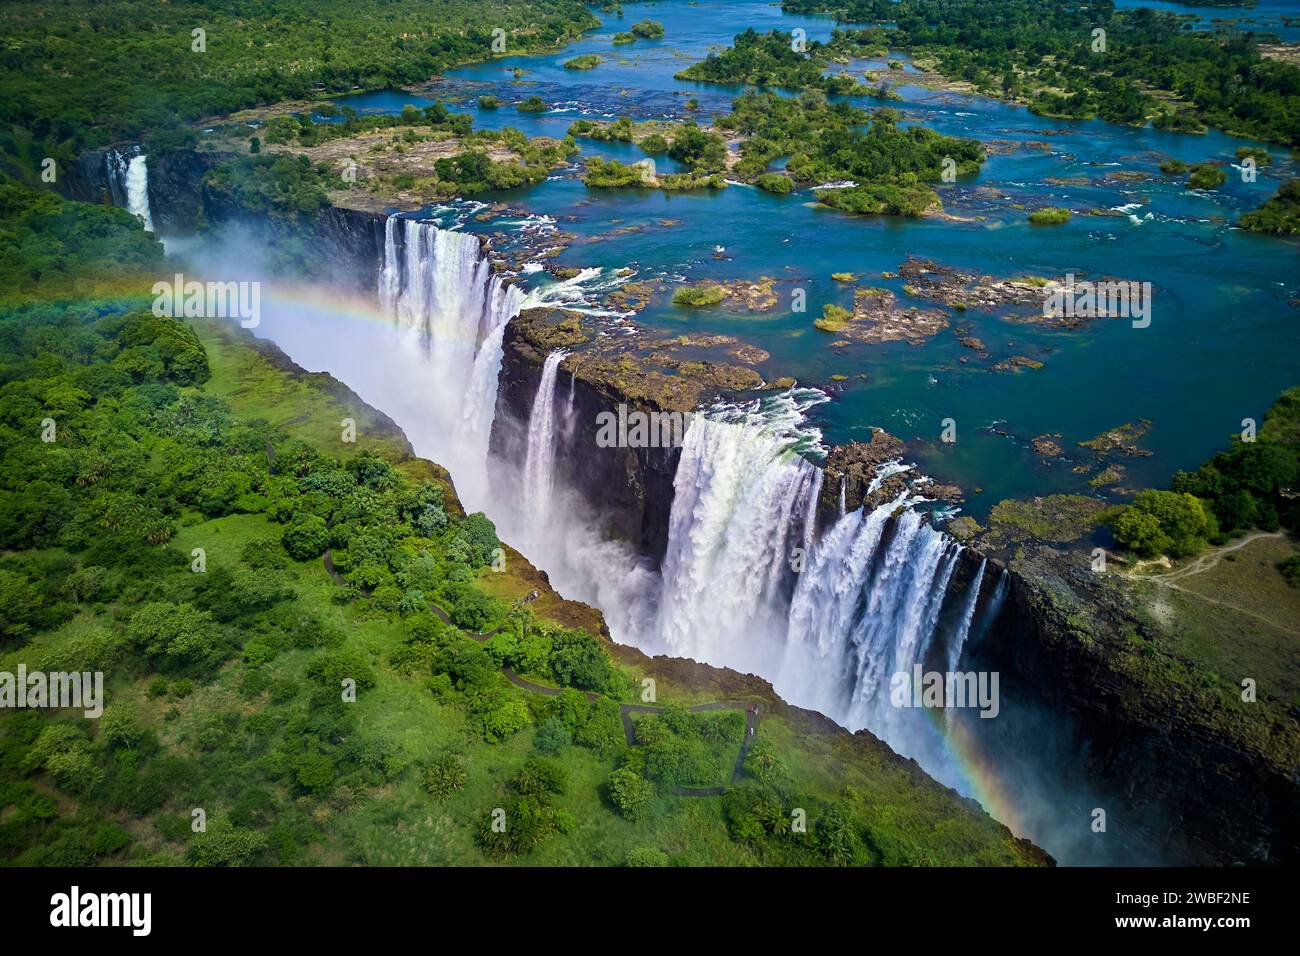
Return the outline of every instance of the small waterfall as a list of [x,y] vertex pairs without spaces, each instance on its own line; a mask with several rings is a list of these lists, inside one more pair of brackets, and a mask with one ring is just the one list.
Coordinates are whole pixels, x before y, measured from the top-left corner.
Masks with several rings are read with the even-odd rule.
[[555,441],[555,389],[559,365],[568,354],[562,350],[557,350],[547,355],[530,415],[522,493],[523,520],[534,535],[542,534],[548,521],[554,481]]
[[[987,558],[982,558],[979,567],[969,583],[967,597],[953,637],[949,644],[947,658],[947,671],[956,671],[967,639],[969,635],[980,593],[987,564]],[[998,588],[1002,587],[1001,580]]]
[[138,151],[138,147],[128,154],[117,150],[109,150],[105,156],[107,179],[114,204],[127,209],[131,213],[142,219],[146,231],[154,232],[148,192],[148,172],[146,156]]

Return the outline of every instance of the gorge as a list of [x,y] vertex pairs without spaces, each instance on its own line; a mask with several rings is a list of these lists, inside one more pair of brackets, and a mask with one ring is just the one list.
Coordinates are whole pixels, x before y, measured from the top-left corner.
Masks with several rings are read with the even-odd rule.
[[[572,175],[548,180],[527,215],[462,201],[395,215],[334,205],[292,224],[240,206],[204,181],[222,154],[180,150],[154,160],[126,149],[104,155],[65,187],[73,196],[103,194],[153,224],[195,268],[263,279],[269,292],[264,334],[303,367],[328,371],[398,422],[419,453],[448,467],[468,509],[484,511],[565,596],[600,608],[613,639],[658,654],[747,671],[768,680],[787,701],[879,738],[1066,863],[1230,862],[1295,856],[1296,783],[1281,769],[1209,728],[1145,704],[1142,683],[1102,666],[1103,651],[1128,639],[1133,623],[1060,547],[1059,568],[1011,567],[1017,548],[959,539],[943,529],[952,497],[935,489],[958,477],[970,487],[963,505],[982,518],[992,498],[1066,487],[1075,458],[1026,480],[989,451],[1052,433],[1023,371],[972,380],[968,363],[985,350],[945,339],[868,367],[883,391],[857,390],[831,376],[850,360],[813,354],[799,331],[784,340],[755,319],[744,331],[778,357],[753,369],[723,351],[687,344],[674,369],[638,358],[624,370],[620,342],[643,345],[623,311],[596,292],[651,275],[671,285],[702,273],[725,282],[774,275],[778,283],[804,283],[829,303],[820,246],[852,247],[862,272],[891,273],[914,242],[992,273],[1010,257],[986,238],[1014,236],[1010,219],[968,241],[957,223],[879,226],[882,251],[853,248],[846,224],[735,185],[718,197],[607,196],[602,203],[629,233],[575,215],[563,228],[610,248],[595,267],[591,248],[575,240],[562,259],[509,259],[496,232],[556,234],[562,209],[579,208]],[[1182,270],[1210,274],[1209,256],[1247,240],[1217,231],[1200,199],[1151,182],[1161,218],[1097,215],[1084,239],[1046,240],[1032,267],[1053,275],[1084,259],[1104,270],[1133,252],[1156,261],[1170,242],[1189,252],[1157,293],[1190,322],[1203,275],[1180,287]],[[1105,364],[1071,366],[1066,339],[1028,323],[992,333],[1065,375],[1053,412],[1082,437],[1100,417],[1112,425],[1136,400],[1103,387]],[[920,667],[927,672],[997,671],[1004,707],[996,722],[971,713],[898,709],[888,700],[891,677]],[[971,396],[957,416],[965,430],[1003,395],[1030,423],[1008,439],[981,433],[975,444],[914,450],[862,422],[907,434]],[[693,413],[681,447],[604,447],[595,438],[598,416],[622,410]],[[1258,278],[1278,273],[1278,253],[1251,246],[1258,259],[1231,259],[1229,285],[1251,288],[1252,306],[1264,312],[1287,296]],[[1027,156],[991,160],[1003,197],[1023,200],[1048,151],[1024,146]],[[988,103],[913,103],[956,127],[1026,122]],[[1051,161],[1091,175],[1108,157],[1176,147],[1124,133],[1118,141]],[[663,338],[722,333],[731,317],[705,313],[686,321],[655,306],[642,314]],[[306,245],[328,279],[283,278],[268,267],[275,250],[295,241]],[[1256,332],[1260,392],[1277,379],[1287,335],[1273,324]],[[1209,439],[1177,427],[1160,435],[1162,455],[1184,464]],[[1114,182],[1089,182],[1074,200],[1111,213],[1121,204]],[[1108,807],[1122,841],[1097,841],[1088,826],[1093,808]],[[527,120],[544,133],[564,129],[567,98],[545,90],[558,109]],[[990,215],[992,200],[959,183],[958,211]],[[745,202],[753,207],[735,236],[719,235],[717,222]],[[652,230],[679,215],[687,221],[675,247]],[[1139,367],[1168,345],[1153,337],[1132,346]],[[1177,384],[1143,399],[1168,412]],[[180,237],[203,221],[208,239],[188,248]],[[611,113],[616,108],[583,92],[583,109]],[[1143,475],[1151,456],[1133,455],[1130,476]],[[1248,801],[1251,812],[1228,817],[1230,799]],[[1072,643],[1082,618],[1097,632]],[[1118,329],[1105,328],[1096,337],[1116,346]],[[925,348],[940,353],[931,365],[915,358]],[[951,322],[978,323],[962,306]],[[626,157],[620,144],[594,148]]]

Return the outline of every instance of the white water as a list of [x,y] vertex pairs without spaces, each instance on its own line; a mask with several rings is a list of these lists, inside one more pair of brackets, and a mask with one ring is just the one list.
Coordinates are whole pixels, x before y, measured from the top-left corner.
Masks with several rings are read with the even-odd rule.
[[145,231],[154,231],[148,195],[148,173],[146,156],[142,154],[133,157],[128,165],[126,179],[127,207],[131,213],[143,219]]
[[421,222],[390,218],[378,282],[380,302],[392,325],[364,339],[317,342],[323,330],[304,327],[270,333],[296,357],[331,356],[323,365],[397,419],[421,454],[448,465],[467,508],[487,510],[506,540],[520,541],[562,594],[600,606],[617,641],[763,675],[792,703],[820,710],[851,729],[868,728],[945,782],[961,787],[933,727],[920,710],[901,712],[888,704],[890,676],[943,650],[958,656],[978,598],[974,591],[961,595],[961,613],[941,614],[960,548],[901,500],[866,514],[860,509],[844,514],[814,542],[814,519],[823,473],[804,456],[821,452],[820,434],[805,423],[805,410],[827,397],[810,389],[767,396],[755,403],[717,406],[692,417],[676,473],[668,545],[661,571],[655,571],[622,544],[602,537],[599,518],[556,480],[556,455],[565,444],[569,403],[555,394],[562,353],[548,355],[528,422],[524,462],[497,464],[517,471],[518,500],[488,494],[486,463],[505,325],[523,306],[576,300],[577,279],[554,283],[526,296],[493,274],[478,238]]
[[105,157],[107,177],[114,203],[125,208],[132,214],[142,219],[146,231],[154,232],[154,228],[148,194],[148,172],[146,155],[140,153],[124,154],[116,150],[110,150]]
[[[810,451],[800,408],[793,400],[781,406],[769,399],[767,405],[725,415],[696,415],[689,428],[676,474],[668,547],[663,564],[657,628],[634,641],[649,649],[761,674],[790,702],[823,712],[851,730],[867,728],[946,783],[964,790],[969,787],[950,758],[940,729],[922,709],[896,708],[890,698],[890,678],[919,664],[926,670],[957,670],[983,581],[984,564],[945,616],[943,612],[962,548],[954,539],[933,528],[905,496],[866,513],[862,508],[844,514],[814,542],[811,533],[823,473],[795,451]],[[896,474],[907,469],[891,462],[881,473]]]
[[429,455],[448,465],[460,480],[458,486],[470,507],[480,507],[487,488],[487,454],[506,324],[525,305],[524,293],[495,274],[478,238],[470,234],[442,229],[431,223],[390,216],[386,221],[383,259],[378,280],[379,302],[396,327],[409,338],[425,370],[420,386],[427,391],[430,409],[440,426],[441,439]]
[[799,454],[800,448],[820,438],[797,429],[809,399],[790,395],[738,408],[715,409],[712,417],[696,415],[687,430],[675,476],[668,548],[662,565],[663,589],[655,638],[656,650],[767,674],[779,650],[765,637],[780,633],[800,551],[807,552],[823,472]]
[[555,389],[559,365],[567,355],[562,349],[549,354],[544,363],[537,393],[534,398],[529,421],[522,493],[522,512],[533,543],[540,543],[550,521],[556,450],[555,427]]

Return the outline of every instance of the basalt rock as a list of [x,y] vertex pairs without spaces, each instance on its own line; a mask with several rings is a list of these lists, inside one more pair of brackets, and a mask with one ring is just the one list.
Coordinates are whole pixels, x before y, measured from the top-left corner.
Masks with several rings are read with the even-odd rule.
[[1146,624],[1132,614],[1133,601],[1118,575],[1093,572],[1088,551],[1034,545],[1021,548],[1011,567],[1011,590],[999,624],[990,630],[980,653],[1002,671],[1002,695],[1035,697],[1049,710],[1066,717],[1074,729],[1076,748],[1067,764],[1081,786],[1107,786],[1122,796],[1121,825],[1131,838],[1148,844],[1169,864],[1225,865],[1258,863],[1292,865],[1300,862],[1300,778],[1296,770],[1296,727],[1260,746],[1233,730],[1232,720],[1193,704],[1180,684],[1149,677],[1132,662],[1151,638]]

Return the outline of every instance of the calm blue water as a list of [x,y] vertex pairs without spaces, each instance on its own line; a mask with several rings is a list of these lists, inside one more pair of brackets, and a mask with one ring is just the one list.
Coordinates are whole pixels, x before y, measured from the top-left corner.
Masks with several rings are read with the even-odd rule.
[[[1240,7],[1190,6],[1159,0],[1115,0],[1115,6],[1122,9],[1142,7],[1182,14],[1191,14],[1197,18],[1192,25],[1197,29],[1215,29],[1221,27],[1263,33],[1274,33],[1287,42],[1300,42],[1300,24],[1286,26],[1283,17],[1294,18],[1300,15],[1300,3],[1295,0],[1259,0],[1254,8]],[[1232,20],[1231,24],[1217,23],[1213,20]]]
[[[1058,432],[1065,449],[1106,429],[1143,417],[1155,423],[1144,444],[1154,455],[1125,461],[1129,485],[1164,484],[1174,469],[1192,467],[1223,445],[1245,417],[1259,419],[1278,393],[1297,382],[1300,310],[1288,303],[1300,296],[1300,242],[1244,234],[1229,225],[1240,212],[1257,206],[1298,170],[1284,149],[1271,147],[1274,163],[1248,184],[1230,167],[1228,184],[1211,194],[1194,193],[1157,170],[1161,158],[1229,162],[1243,141],[1216,133],[1197,136],[1087,122],[1053,121],[990,99],[899,86],[906,117],[946,133],[993,142],[1050,144],[991,155],[978,176],[938,188],[948,212],[972,222],[855,217],[812,206],[807,191],[778,197],[742,185],[711,193],[669,194],[653,190],[587,190],[572,170],[530,190],[482,197],[554,219],[559,228],[588,238],[633,225],[642,231],[574,244],[555,262],[564,266],[633,267],[639,279],[660,275],[676,282],[775,276],[782,304],[770,313],[747,315],[718,310],[686,311],[658,302],[633,320],[637,325],[734,334],[772,353],[761,371],[771,379],[783,374],[833,390],[834,400],[816,409],[829,441],[865,438],[874,425],[916,442],[915,457],[925,469],[968,489],[968,510],[978,515],[1002,497],[1089,489],[1070,462],[1041,463],[1027,443],[1035,435]],[[788,16],[764,2],[704,2],[631,5],[556,55],[511,57],[458,69],[428,99],[396,91],[340,99],[356,108],[396,113],[404,104],[451,98],[483,128],[516,127],[531,135],[561,136],[579,116],[687,117],[686,99],[699,99],[701,119],[724,111],[739,90],[677,81],[672,75],[742,30],[803,27],[813,40],[827,36],[830,20]],[[1135,330],[1127,320],[1101,320],[1073,332],[1049,331],[975,310],[951,316],[952,327],[922,346],[854,344],[838,351],[811,323],[828,301],[850,306],[853,292],[829,276],[844,270],[901,293],[901,280],[880,279],[910,255],[997,276],[1088,274],[1154,283],[1152,325]],[[542,115],[475,108],[476,96],[490,91],[510,105],[537,93],[555,108]],[[666,37],[614,48],[611,36],[647,16],[665,23]],[[1032,228],[1018,206],[1065,205],[1077,213],[1065,227]],[[584,154],[641,159],[636,147],[580,140]],[[994,373],[989,366],[1014,354],[1046,362],[1042,370]],[[588,51],[610,58],[591,72],[565,71],[561,62]],[[983,340],[993,357],[985,361],[957,343],[958,324]],[[937,442],[942,418],[957,420],[956,445]],[[789,311],[792,288],[807,289],[807,313]],[[1114,171],[1148,174],[1145,182],[1106,181]],[[1047,183],[1047,179],[1086,177],[1086,186]],[[1102,217],[1078,213],[1119,207],[1122,215]],[[880,66],[864,62],[849,65],[851,73]],[[1282,5],[1261,0],[1259,16]]]

